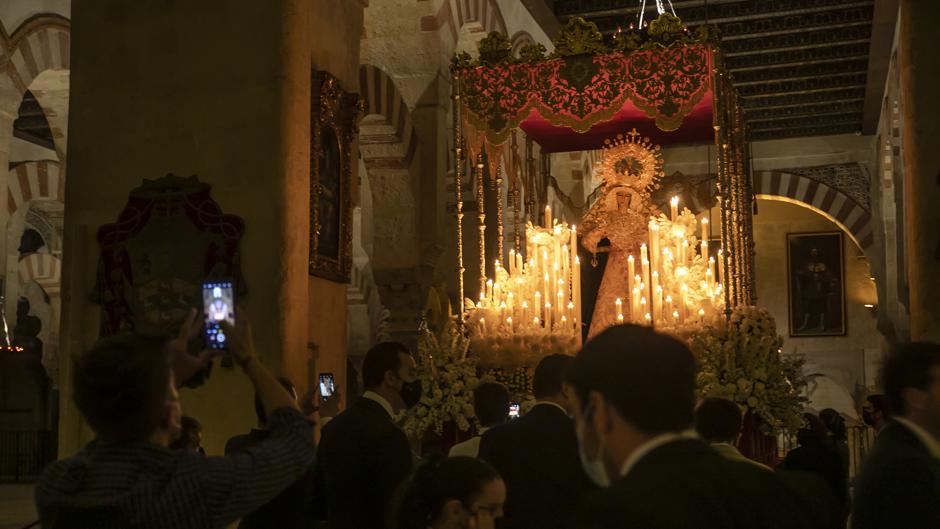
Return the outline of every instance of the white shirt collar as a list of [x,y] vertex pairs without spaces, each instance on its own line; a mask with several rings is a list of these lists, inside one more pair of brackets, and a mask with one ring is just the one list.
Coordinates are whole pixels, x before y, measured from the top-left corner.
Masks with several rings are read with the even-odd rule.
[[663,445],[680,440],[697,438],[697,434],[691,430],[685,430],[687,431],[666,433],[655,436],[634,450],[621,467],[621,476],[626,476],[639,461],[648,454],[657,448]]
[[368,390],[363,393],[362,397],[371,400],[381,405],[384,410],[388,413],[389,417],[395,417],[394,411],[390,403],[383,397],[377,393],[370,390]]
[[562,406],[554,402],[548,401],[537,401],[535,405],[535,406],[544,405],[554,406],[555,407],[562,411],[566,416],[568,415],[568,411]]
[[906,418],[902,417],[894,417],[895,420],[910,430],[925,446],[932,457],[940,459],[940,442],[932,435],[920,426]]

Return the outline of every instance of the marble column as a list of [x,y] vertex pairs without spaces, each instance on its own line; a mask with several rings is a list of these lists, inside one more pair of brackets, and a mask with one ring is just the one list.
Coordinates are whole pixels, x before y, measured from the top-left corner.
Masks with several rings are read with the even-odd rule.
[[940,27],[940,3],[917,0],[905,0],[901,2],[900,19],[899,58],[901,73],[901,95],[903,130],[903,159],[906,182],[905,196],[908,243],[907,257],[909,278],[911,339],[940,341],[940,243],[940,166],[940,151],[937,147],[937,140],[940,136],[940,62],[936,58],[937,32]]

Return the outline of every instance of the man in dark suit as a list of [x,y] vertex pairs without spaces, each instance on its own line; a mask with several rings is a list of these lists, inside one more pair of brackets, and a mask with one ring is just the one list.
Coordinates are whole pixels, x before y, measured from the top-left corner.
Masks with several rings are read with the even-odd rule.
[[596,483],[606,488],[585,501],[571,527],[582,529],[618,528],[683,529],[800,529],[818,526],[777,476],[750,463],[728,460],[691,433],[695,396],[695,362],[689,349],[681,342],[642,326],[623,325],[609,328],[586,344],[569,372],[577,435],[585,468]]
[[536,368],[533,380],[533,391],[538,403],[524,416],[488,430],[481,439],[479,457],[493,465],[503,478],[507,487],[507,496],[501,528],[546,529],[566,527],[566,523],[584,493],[594,488],[581,467],[573,424],[568,415],[569,401],[563,390],[566,371],[573,361],[573,357],[558,354],[545,357]]
[[331,529],[380,529],[386,527],[393,497],[412,470],[413,457],[407,437],[392,419],[400,411],[420,401],[421,387],[416,375],[416,364],[408,349],[401,343],[381,343],[369,350],[363,363],[362,373],[365,392],[350,408],[336,416],[323,429],[317,457],[316,482],[319,497],[325,497],[325,513],[319,513],[331,522]]
[[890,528],[923,529],[940,527],[940,343],[921,342],[909,344],[888,356],[883,367],[883,378],[886,399],[893,417],[880,432],[873,450],[865,462],[857,479],[852,518],[852,529],[886,529]]

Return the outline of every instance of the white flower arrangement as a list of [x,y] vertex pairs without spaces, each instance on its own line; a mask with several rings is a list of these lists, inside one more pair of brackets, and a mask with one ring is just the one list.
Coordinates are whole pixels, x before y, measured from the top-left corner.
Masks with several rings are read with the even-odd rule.
[[422,397],[418,404],[404,413],[400,421],[403,429],[413,438],[421,439],[429,430],[441,435],[445,423],[454,422],[460,431],[467,431],[477,424],[473,404],[473,392],[478,384],[476,360],[468,353],[470,341],[462,330],[458,327],[456,319],[450,315],[449,307],[445,314],[437,303],[437,294],[432,290],[429,300],[429,325],[422,325],[418,342],[417,366],[418,376],[423,388]]
[[793,432],[803,425],[802,415],[805,398],[800,395],[806,383],[801,373],[803,357],[786,357],[781,354],[782,338],[777,335],[775,321],[768,311],[758,307],[749,306],[735,308],[726,324],[715,327],[708,327],[690,335],[690,345],[699,365],[697,380],[698,391],[701,397],[723,397],[734,401],[746,412],[750,412],[763,420],[762,428],[765,434],[773,434],[784,430]]

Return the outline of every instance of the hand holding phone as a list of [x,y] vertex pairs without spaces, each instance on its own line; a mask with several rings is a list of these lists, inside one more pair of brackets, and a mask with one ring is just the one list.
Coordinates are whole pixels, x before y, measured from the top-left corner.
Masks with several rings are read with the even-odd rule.
[[325,401],[332,397],[335,390],[335,384],[334,375],[331,373],[321,373],[319,376],[319,392],[322,400]]
[[220,281],[207,281],[203,283],[202,288],[205,323],[204,337],[207,349],[227,349],[227,341],[230,337],[226,335],[222,325],[223,321],[231,328],[235,328],[235,300],[233,282],[225,279]]

